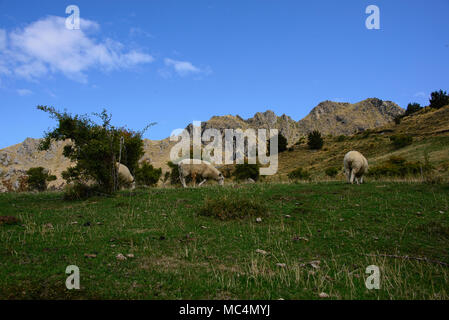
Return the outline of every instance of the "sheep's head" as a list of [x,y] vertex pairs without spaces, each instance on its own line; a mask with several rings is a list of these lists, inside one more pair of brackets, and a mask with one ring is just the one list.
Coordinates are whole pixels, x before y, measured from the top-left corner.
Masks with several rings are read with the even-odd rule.
[[224,184],[224,177],[222,173],[219,173],[218,179],[217,180],[219,185],[223,186]]

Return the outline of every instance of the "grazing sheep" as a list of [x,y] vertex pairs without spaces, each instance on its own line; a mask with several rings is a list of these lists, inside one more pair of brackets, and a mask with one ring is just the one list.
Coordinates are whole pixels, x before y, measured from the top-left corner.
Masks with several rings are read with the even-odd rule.
[[133,176],[131,174],[127,166],[124,165],[117,162],[116,165],[118,175],[122,182],[131,186],[131,190],[135,188],[135,180]]
[[199,176],[205,179],[197,186],[200,186],[209,179],[216,180],[220,185],[224,185],[224,177],[220,171],[215,168],[212,164],[208,162],[203,160],[199,163],[193,163],[191,159],[184,159],[178,163],[179,175],[180,180],[182,184],[185,189],[187,186],[185,180],[186,177],[190,175],[195,186],[196,177]]
[[348,183],[354,184],[354,178],[357,184],[363,183],[363,176],[368,170],[368,162],[366,158],[362,154],[357,151],[350,151],[345,155],[344,160],[344,168]]

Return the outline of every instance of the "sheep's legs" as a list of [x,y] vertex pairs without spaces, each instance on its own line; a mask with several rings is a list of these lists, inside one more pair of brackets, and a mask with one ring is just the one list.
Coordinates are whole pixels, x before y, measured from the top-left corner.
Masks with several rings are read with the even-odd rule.
[[181,183],[184,188],[187,188],[187,185],[186,184],[184,175],[180,172],[179,179]]
[[182,175],[180,178],[181,183],[185,189],[186,187],[187,189],[186,181],[185,183],[185,179]]
[[345,172],[346,178],[348,183],[350,183],[350,170],[346,169],[345,168]]
[[354,170],[351,170],[350,181],[351,184],[355,183],[354,182],[355,177],[355,173]]
[[205,179],[200,183],[199,183],[198,187],[199,187],[207,181],[207,179]]
[[192,174],[192,176],[193,186],[196,187],[196,174]]

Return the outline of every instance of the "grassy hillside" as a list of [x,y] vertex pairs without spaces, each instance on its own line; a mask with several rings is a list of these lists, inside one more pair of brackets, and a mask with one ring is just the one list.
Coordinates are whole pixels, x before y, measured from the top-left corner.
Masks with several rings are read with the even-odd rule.
[[[324,170],[329,167],[343,168],[343,158],[346,152],[353,150],[358,150],[366,156],[371,166],[379,164],[393,156],[399,156],[409,160],[415,160],[424,161],[424,152],[428,153],[431,164],[437,168],[435,173],[448,179],[449,173],[449,106],[438,110],[427,109],[419,114],[410,116],[403,119],[400,124],[391,123],[389,125],[354,135],[338,137],[334,136],[327,136],[322,150],[317,151],[309,150],[305,141],[301,144],[295,146],[293,151],[285,152],[280,154],[279,176],[284,179],[287,173],[299,167],[303,167],[311,172],[313,177],[319,179],[325,177]],[[402,134],[412,136],[413,144],[397,150],[391,145],[390,136]],[[271,179],[277,179],[280,177],[272,177]],[[343,179],[342,174],[338,178]]]
[[[138,298],[147,299],[319,299],[319,293],[326,293],[333,299],[449,299],[449,222],[448,185],[433,185],[398,183],[372,183],[356,186],[333,182],[314,184],[264,184],[188,189],[154,189],[119,194],[110,198],[98,198],[77,202],[63,202],[59,193],[30,194],[0,194],[1,215],[15,216],[21,221],[15,225],[0,224],[0,299],[80,299],[91,298],[120,299]],[[198,215],[207,199],[213,200],[231,198],[245,212],[245,205],[237,199],[249,199],[268,209],[269,215],[257,223],[257,215],[247,219],[226,221]],[[65,267],[75,264],[81,269],[81,291],[68,291],[65,287]],[[381,290],[369,290],[365,288],[366,267],[373,264],[379,266],[381,274]],[[123,261],[116,258],[119,253],[135,255]]]

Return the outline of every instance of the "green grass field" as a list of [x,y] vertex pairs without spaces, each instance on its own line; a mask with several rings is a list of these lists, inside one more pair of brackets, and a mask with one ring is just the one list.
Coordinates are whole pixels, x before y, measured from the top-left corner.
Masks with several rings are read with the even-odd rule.
[[[403,183],[369,183],[359,186],[330,182],[303,184],[262,184],[182,189],[173,188],[140,190],[133,193],[123,192],[111,198],[93,198],[85,201],[71,202],[63,201],[61,193],[23,194],[0,194],[0,216],[15,216],[21,221],[14,225],[0,225],[0,299],[318,299],[321,292],[327,293],[330,299],[449,299],[449,186]],[[257,223],[255,215],[247,219],[222,221],[216,218],[198,215],[206,199],[224,198],[250,199],[267,207],[270,214]],[[65,270],[68,265],[78,265],[81,276],[81,289],[68,291],[65,286],[66,277]],[[381,273],[380,290],[367,290],[365,268],[370,265],[378,265]],[[119,260],[115,257],[119,254],[133,254],[134,258]]]

